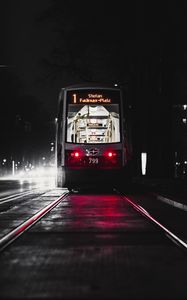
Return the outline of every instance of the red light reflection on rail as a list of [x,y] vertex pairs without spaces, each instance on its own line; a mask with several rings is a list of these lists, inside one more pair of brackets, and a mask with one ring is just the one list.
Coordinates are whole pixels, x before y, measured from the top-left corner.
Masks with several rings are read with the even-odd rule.
[[[103,194],[99,195],[87,195],[68,195],[68,210],[63,209],[63,213],[62,218],[64,226],[70,227],[72,230],[81,229],[85,230],[88,228],[92,228],[98,230],[109,230],[121,228],[126,226],[125,218],[129,219],[128,218],[132,214],[125,204],[123,199],[122,199],[117,195],[107,195]],[[64,213],[67,216],[64,219]]]
[[35,222],[43,215],[49,210],[46,208],[44,209],[41,211],[40,211],[35,215],[26,221],[25,224],[21,225],[20,228],[19,227],[15,233],[15,237],[16,236],[22,233],[27,229]]

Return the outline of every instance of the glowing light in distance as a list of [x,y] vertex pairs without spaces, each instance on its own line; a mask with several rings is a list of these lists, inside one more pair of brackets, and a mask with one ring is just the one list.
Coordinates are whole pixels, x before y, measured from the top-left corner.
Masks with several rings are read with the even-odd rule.
[[146,171],[147,159],[147,153],[143,152],[142,154],[141,152],[141,163],[142,175],[146,175]]

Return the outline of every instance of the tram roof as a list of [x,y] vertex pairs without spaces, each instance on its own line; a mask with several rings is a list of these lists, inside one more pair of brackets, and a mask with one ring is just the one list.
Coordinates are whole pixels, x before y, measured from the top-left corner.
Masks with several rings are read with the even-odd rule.
[[107,88],[118,89],[121,87],[117,86],[113,85],[115,84],[111,85],[113,84],[106,84],[96,83],[90,82],[92,83],[87,83],[75,84],[62,87],[62,89],[71,89],[86,88]]

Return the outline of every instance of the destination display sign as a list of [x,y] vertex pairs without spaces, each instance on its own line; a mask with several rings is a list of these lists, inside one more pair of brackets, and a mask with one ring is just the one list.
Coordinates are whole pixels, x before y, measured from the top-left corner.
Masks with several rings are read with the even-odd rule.
[[68,103],[71,104],[108,104],[119,103],[120,99],[120,96],[119,91],[111,90],[77,90],[75,91],[71,91],[67,92]]

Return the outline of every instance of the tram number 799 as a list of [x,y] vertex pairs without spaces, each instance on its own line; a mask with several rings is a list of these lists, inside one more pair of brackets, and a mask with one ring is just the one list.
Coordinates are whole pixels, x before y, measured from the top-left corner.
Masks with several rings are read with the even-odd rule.
[[98,164],[99,163],[99,159],[97,158],[89,157],[89,164]]

